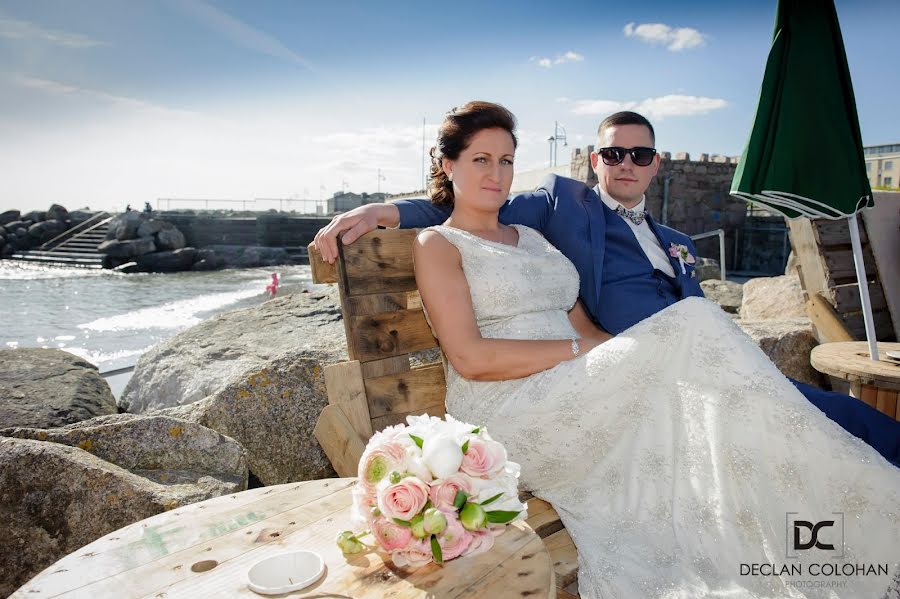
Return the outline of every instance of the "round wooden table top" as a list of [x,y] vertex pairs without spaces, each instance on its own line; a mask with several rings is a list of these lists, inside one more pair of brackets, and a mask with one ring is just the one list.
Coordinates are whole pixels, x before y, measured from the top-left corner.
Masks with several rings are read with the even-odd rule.
[[326,565],[326,573],[315,585],[280,597],[370,598],[389,596],[397,598],[466,598],[516,596],[535,598],[556,597],[552,560],[543,542],[525,522],[515,522],[497,539],[491,551],[413,570],[399,569],[381,552],[371,551],[345,557],[334,542],[337,533],[348,528],[353,478],[301,482],[258,488],[189,505],[139,521],[101,538],[54,563],[13,594],[14,598],[69,597],[92,597],[141,598],[260,597],[246,586],[246,573],[257,561],[280,553],[304,549],[319,552]]
[[900,390],[900,361],[888,358],[886,352],[900,352],[900,343],[878,342],[879,361],[874,361],[869,358],[869,351],[867,342],[836,342],[822,344],[812,350],[810,358],[811,365],[818,371],[855,383],[875,386],[884,389]]

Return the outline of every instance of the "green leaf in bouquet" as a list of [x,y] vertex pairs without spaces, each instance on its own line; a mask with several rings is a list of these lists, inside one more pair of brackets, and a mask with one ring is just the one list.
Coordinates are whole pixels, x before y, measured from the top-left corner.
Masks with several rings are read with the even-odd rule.
[[408,521],[403,520],[398,518],[392,518],[393,522],[401,526],[407,527],[411,527],[411,523]]
[[490,511],[486,512],[487,516],[487,521],[490,523],[501,524],[505,524],[511,521],[521,513],[518,511],[503,511],[498,510],[494,511]]
[[424,442],[423,439],[415,435],[409,434],[410,437],[421,450]]
[[473,434],[477,434],[481,431],[481,427],[477,427],[470,432]]
[[437,539],[436,535],[432,535],[430,543],[432,552],[436,563],[441,564],[443,563],[442,552],[441,548]]
[[401,474],[396,471],[392,471],[389,479],[391,484],[395,484],[399,483],[402,478],[403,478]]
[[464,456],[467,452],[469,445],[469,440],[466,440],[464,444],[462,446],[462,452]]
[[502,492],[501,492],[482,502],[481,503],[480,505],[484,506],[494,502],[495,501],[500,498],[503,494]]
[[453,505],[457,510],[461,510],[465,504],[468,498],[468,494],[462,490],[458,490],[453,501]]

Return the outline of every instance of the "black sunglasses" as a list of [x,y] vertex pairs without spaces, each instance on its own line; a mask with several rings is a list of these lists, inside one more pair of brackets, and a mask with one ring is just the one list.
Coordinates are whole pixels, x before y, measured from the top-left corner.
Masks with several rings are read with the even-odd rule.
[[656,148],[644,147],[625,148],[623,147],[615,146],[600,148],[597,152],[605,164],[609,166],[619,165],[624,161],[626,154],[630,154],[633,163],[638,166],[647,166],[651,164],[657,153]]

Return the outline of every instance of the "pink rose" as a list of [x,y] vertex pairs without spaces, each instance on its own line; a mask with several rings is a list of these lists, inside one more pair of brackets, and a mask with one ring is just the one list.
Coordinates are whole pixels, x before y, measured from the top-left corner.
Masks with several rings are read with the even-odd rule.
[[447,527],[441,534],[437,535],[437,539],[442,551],[442,560],[447,561],[453,559],[463,554],[471,543],[473,538],[471,533],[464,528],[457,518],[455,510],[448,512],[444,512],[448,522]]
[[359,480],[364,486],[367,493],[374,494],[376,485],[393,471],[398,470],[405,460],[405,450],[402,445],[396,442],[387,442],[374,447],[364,453],[359,463],[358,474]]
[[494,537],[496,536],[490,529],[480,529],[469,533],[473,536],[471,544],[463,553],[464,556],[475,555],[486,552],[491,549],[494,543]]
[[429,496],[434,507],[443,511],[455,511],[453,504],[458,491],[464,491],[467,495],[472,496],[473,492],[471,482],[468,476],[457,474],[432,483],[429,493]]
[[389,552],[407,547],[412,539],[412,535],[411,530],[407,527],[393,523],[382,517],[375,519],[372,525],[372,532],[376,539],[383,549]]
[[433,561],[433,555],[431,550],[429,541],[415,540],[405,548],[395,551],[391,553],[391,558],[396,566],[401,567],[417,568],[428,564]]
[[503,468],[507,460],[507,454],[503,445],[497,442],[476,437],[470,439],[468,447],[460,467],[461,471],[474,477],[482,478],[489,477],[500,472]]
[[423,481],[413,476],[401,479],[398,483],[388,486],[378,494],[377,503],[383,515],[389,518],[396,518],[405,521],[409,521],[423,509],[428,499],[428,487]]

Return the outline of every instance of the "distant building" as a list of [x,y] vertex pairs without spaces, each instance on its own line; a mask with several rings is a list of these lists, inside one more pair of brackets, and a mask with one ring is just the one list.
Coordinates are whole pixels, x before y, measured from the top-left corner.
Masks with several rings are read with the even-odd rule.
[[330,198],[326,200],[327,204],[327,213],[345,212],[366,204],[375,203],[384,203],[387,194],[383,193],[375,193],[371,194],[367,193],[357,194],[350,192],[337,192]]
[[900,143],[864,147],[864,154],[867,176],[872,187],[900,187]]

